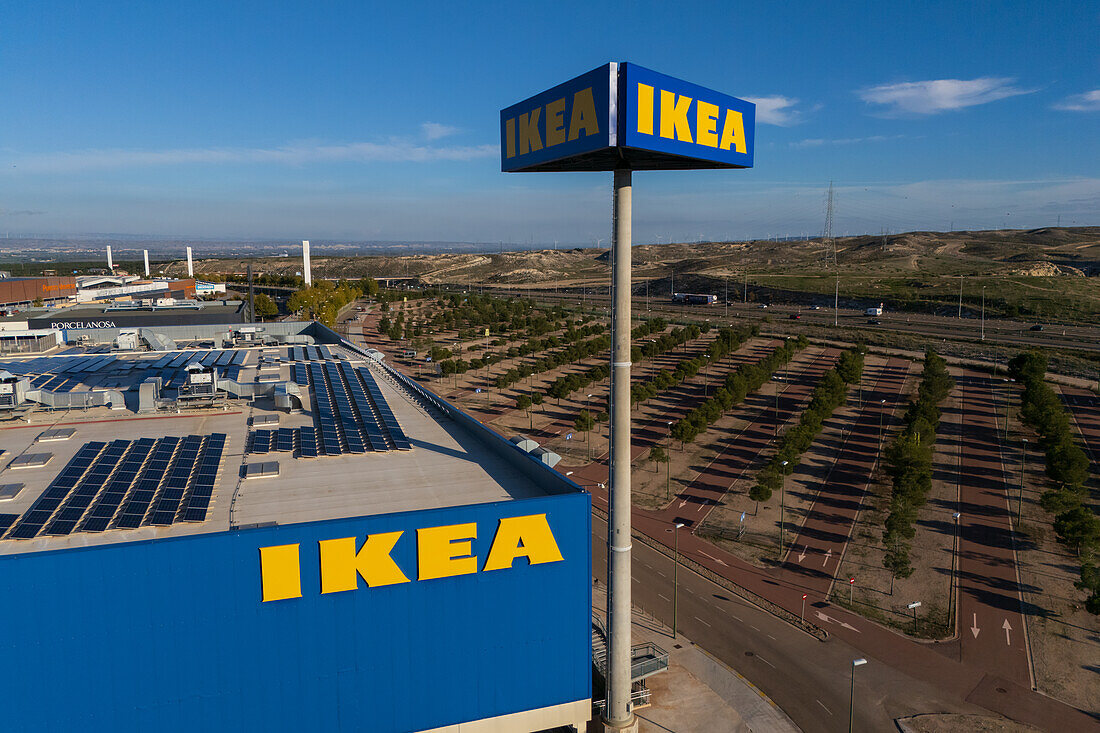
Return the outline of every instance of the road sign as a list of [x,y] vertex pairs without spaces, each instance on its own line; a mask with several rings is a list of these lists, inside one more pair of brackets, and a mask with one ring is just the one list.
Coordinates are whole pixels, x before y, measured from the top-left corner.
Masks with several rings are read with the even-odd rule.
[[629,63],[612,63],[599,67],[501,111],[501,165],[504,172],[537,171],[607,171],[625,167],[635,170],[725,168],[747,168],[753,165],[755,129],[755,104]]

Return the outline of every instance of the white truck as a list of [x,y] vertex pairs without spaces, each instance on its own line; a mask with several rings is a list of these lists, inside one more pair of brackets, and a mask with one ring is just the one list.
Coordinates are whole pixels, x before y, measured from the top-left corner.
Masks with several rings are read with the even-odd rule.
[[876,307],[870,307],[865,310],[865,315],[868,316],[878,317],[883,315],[883,304],[881,303]]

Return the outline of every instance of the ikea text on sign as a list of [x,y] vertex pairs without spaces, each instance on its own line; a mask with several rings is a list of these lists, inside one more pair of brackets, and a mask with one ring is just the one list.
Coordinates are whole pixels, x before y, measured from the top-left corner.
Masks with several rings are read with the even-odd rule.
[[[417,563],[415,580],[420,581],[510,569],[518,558],[525,558],[530,566],[564,560],[544,513],[525,516],[501,518],[489,546],[485,561],[481,566],[473,545],[478,539],[476,522],[417,529],[415,539]],[[412,582],[406,568],[402,568],[392,556],[395,548],[404,535],[404,531],[369,534],[362,543],[356,536],[318,541],[320,565],[320,594],[358,590],[360,578],[369,588]],[[260,548],[262,598],[263,602],[302,597],[300,544],[287,544]]]
[[502,171],[610,170],[627,167],[636,170],[714,168],[745,168],[753,166],[755,126],[755,104],[629,63],[609,63],[501,111],[501,149]]

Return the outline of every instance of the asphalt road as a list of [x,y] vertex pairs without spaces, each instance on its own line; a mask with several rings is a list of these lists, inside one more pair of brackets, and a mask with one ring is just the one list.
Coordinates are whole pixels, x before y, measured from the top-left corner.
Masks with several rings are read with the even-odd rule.
[[990,376],[966,370],[957,380],[957,391],[963,412],[963,433],[959,477],[958,612],[961,658],[964,663],[981,668],[1025,686],[1032,684],[1025,625],[1005,473],[1001,457],[999,430],[1003,430],[1003,403],[998,400]]
[[[841,308],[835,312],[831,306],[831,298],[821,296],[822,306],[818,311],[804,306],[776,304],[764,309],[753,303],[738,303],[709,305],[684,305],[671,303],[667,295],[647,299],[643,296],[634,296],[632,310],[637,317],[648,314],[669,316],[686,315],[705,318],[718,322],[729,316],[738,316],[771,314],[774,319],[788,319],[793,314],[799,315],[798,323],[817,326],[832,326],[835,322],[841,327],[903,332],[943,339],[984,341],[993,344],[1040,346],[1100,352],[1100,327],[1043,323],[1044,331],[1029,330],[1038,322],[988,318],[983,323],[981,318],[960,318],[890,311],[875,319],[879,324],[869,324],[870,317],[860,310]],[[542,300],[564,300],[576,305],[576,294],[536,291],[535,297]],[[591,307],[610,307],[607,294],[588,294],[583,302]],[[526,291],[495,290],[495,294],[527,298],[533,294]]]
[[872,378],[870,389],[863,389],[862,404],[852,427],[835,459],[833,468],[821,485],[804,523],[789,546],[784,565],[784,570],[802,576],[803,585],[824,596],[829,592],[849,540],[882,446],[882,431],[889,426],[889,419],[905,398],[902,391],[911,361],[892,357]]
[[[678,632],[693,639],[725,664],[743,675],[775,702],[807,733],[834,733],[847,731],[852,679],[852,660],[866,655],[836,636],[823,643],[702,577],[681,567],[676,573]],[[893,718],[924,712],[985,712],[955,697],[872,658],[855,672],[855,731],[893,731]],[[671,628],[673,611],[673,560],[638,542],[633,543],[633,602]],[[593,516],[593,575],[606,585],[606,524],[597,516]],[[677,642],[670,637],[663,644],[670,648]]]

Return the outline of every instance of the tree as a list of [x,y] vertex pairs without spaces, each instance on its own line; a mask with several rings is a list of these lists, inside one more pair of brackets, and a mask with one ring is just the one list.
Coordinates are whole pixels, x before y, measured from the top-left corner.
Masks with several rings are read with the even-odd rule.
[[533,417],[530,412],[530,408],[532,404],[532,400],[530,396],[523,394],[516,396],[516,403],[517,409],[523,409],[530,419],[530,429],[533,430]]
[[574,428],[579,432],[586,433],[586,439],[588,454],[589,461],[591,456],[590,431],[594,428],[595,422],[591,413],[587,410],[581,410],[574,422]]
[[662,447],[657,445],[653,445],[649,453],[649,460],[653,461],[655,466],[654,470],[657,472],[661,463],[666,464],[666,502],[670,497],[670,457]]
[[264,293],[259,293],[254,295],[255,311],[256,318],[264,319],[278,316],[278,308],[273,298]]

